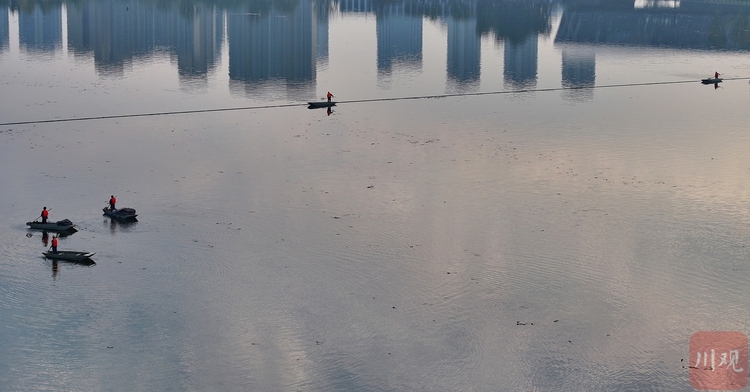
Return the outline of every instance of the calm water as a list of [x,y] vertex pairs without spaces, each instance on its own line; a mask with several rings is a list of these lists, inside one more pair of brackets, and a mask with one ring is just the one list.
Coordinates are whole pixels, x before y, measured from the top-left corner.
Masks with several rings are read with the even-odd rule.
[[[699,330],[749,331],[750,225],[750,110],[749,7],[690,2],[596,5],[496,2],[300,2],[278,3],[162,3],[106,1],[0,3],[0,119],[1,123],[242,107],[246,110],[0,126],[0,390],[226,391],[458,391],[692,390],[687,370],[689,338]],[[51,220],[72,219],[80,230],[60,240],[60,249],[96,251],[94,266],[50,262],[40,255],[47,247],[41,233],[25,229],[44,206],[51,208]],[[139,213],[138,223],[118,224],[100,214],[110,194]],[[306,109],[304,102],[321,99],[329,90],[342,102],[331,111]],[[727,79],[716,88],[697,82],[716,71]],[[442,98],[394,100],[390,98],[448,95]]]

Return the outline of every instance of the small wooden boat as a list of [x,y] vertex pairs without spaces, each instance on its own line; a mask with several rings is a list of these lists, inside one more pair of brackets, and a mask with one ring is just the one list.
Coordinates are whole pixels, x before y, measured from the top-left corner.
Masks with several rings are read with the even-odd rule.
[[25,224],[31,229],[41,230],[45,231],[64,232],[73,232],[77,231],[74,224],[69,220],[66,219],[61,221],[44,223],[36,221],[28,222]]
[[700,81],[704,84],[712,84],[719,83],[723,81],[723,78],[705,78],[707,79],[703,79]]
[[60,260],[77,262],[90,261],[91,256],[95,254],[94,252],[78,251],[58,251],[56,254],[51,251],[47,251],[42,254],[47,258],[55,260]]
[[308,102],[308,109],[324,108],[334,106],[336,105],[336,102],[332,101],[331,102],[325,101],[322,101],[318,102]]
[[125,222],[126,221],[137,221],[136,216],[137,218],[136,210],[132,208],[125,208],[117,209],[113,210],[108,207],[103,208],[103,213],[113,219]]

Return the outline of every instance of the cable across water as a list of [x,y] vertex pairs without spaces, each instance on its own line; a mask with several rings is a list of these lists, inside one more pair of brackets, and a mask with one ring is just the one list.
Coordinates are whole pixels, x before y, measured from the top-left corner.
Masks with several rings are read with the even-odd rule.
[[[578,90],[646,86],[677,84],[697,83],[697,80],[681,80],[677,81],[667,81],[585,86],[545,88],[537,88],[483,92],[472,92],[449,94],[426,95],[414,96],[337,101],[336,105],[345,104],[380,102],[406,100],[429,99],[472,96],[512,94],[540,92],[549,92],[571,90]],[[141,113],[65,118],[22,121],[0,123],[0,126],[8,126],[65,122],[116,119],[141,117],[177,115],[235,111],[269,109],[302,106],[307,106],[309,103],[294,103],[290,104],[282,104],[221,108],[186,110],[177,111]],[[723,81],[736,80],[749,80],[750,77],[741,77],[737,78],[724,78]]]

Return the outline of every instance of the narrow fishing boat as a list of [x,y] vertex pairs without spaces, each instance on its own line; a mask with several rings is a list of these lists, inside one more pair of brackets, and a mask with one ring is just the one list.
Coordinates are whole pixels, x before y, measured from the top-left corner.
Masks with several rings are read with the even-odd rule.
[[65,219],[60,221],[54,222],[50,222],[44,223],[36,221],[28,222],[25,224],[31,229],[48,231],[61,232],[73,232],[77,231],[74,224],[68,219]]
[[57,260],[80,262],[90,260],[91,256],[95,254],[94,252],[78,251],[59,251],[55,253],[51,251],[47,251],[42,254],[47,258]]
[[323,101],[319,102],[308,102],[308,109],[322,108],[334,106],[336,105],[336,102],[332,101],[330,102],[326,101]]

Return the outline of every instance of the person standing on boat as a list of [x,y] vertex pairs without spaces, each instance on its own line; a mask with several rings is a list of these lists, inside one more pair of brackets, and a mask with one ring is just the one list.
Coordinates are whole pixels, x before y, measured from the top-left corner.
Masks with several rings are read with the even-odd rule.
[[46,206],[44,206],[42,211],[40,217],[41,215],[42,221],[42,223],[46,223],[48,218],[49,212],[46,208]]
[[331,102],[332,97],[334,97],[332,93],[329,91],[327,94],[327,101],[330,102]]
[[111,197],[109,201],[110,208],[113,212],[115,209],[116,199],[113,194]]
[[716,71],[715,74],[714,79],[718,79],[720,74]]
[[57,249],[58,243],[57,235],[56,235],[54,236],[53,237],[51,246],[53,254],[57,254],[58,253]]

